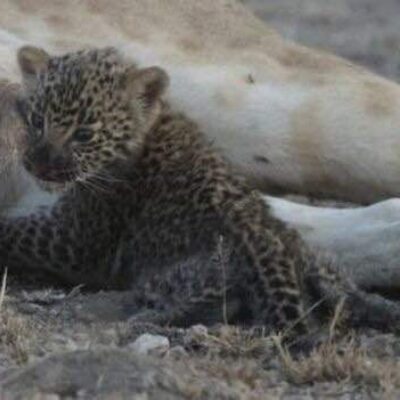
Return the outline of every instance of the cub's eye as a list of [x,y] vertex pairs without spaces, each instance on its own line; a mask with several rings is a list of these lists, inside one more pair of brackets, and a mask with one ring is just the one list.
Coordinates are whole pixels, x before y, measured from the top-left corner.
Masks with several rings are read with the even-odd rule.
[[36,113],[33,113],[31,119],[31,123],[34,129],[40,131],[42,131],[44,126],[44,121],[42,116]]
[[73,136],[73,140],[77,141],[78,142],[85,142],[89,141],[93,138],[94,134],[95,133],[91,130],[87,128],[79,128],[74,132]]

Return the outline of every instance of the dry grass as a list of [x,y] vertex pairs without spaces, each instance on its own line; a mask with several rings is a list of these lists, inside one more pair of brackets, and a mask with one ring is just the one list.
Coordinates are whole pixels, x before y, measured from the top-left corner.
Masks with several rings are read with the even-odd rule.
[[329,327],[329,339],[311,352],[308,356],[302,356],[295,359],[282,344],[283,336],[273,336],[272,339],[277,349],[282,368],[288,381],[296,385],[314,384],[318,382],[332,382],[362,386],[369,386],[380,392],[382,398],[390,398],[391,394],[400,388],[400,362],[396,358],[390,359],[383,359],[369,356],[365,350],[356,345],[354,337],[350,336],[340,341],[335,341],[336,332],[341,330],[343,321],[346,317],[344,309],[344,299],[340,299],[335,309]]
[[7,273],[7,269],[5,269],[0,290],[0,345],[1,351],[3,351],[7,354],[18,364],[22,364],[27,362],[29,358],[29,337],[33,333],[27,318],[20,317],[6,307],[5,303],[6,295]]
[[275,339],[275,343],[279,352],[280,359],[285,373],[289,381],[297,385],[312,384],[316,382],[341,382],[345,383],[350,382],[354,384],[366,385],[370,385],[387,394],[393,390],[400,388],[400,362],[394,359],[387,360],[370,357],[362,350],[355,345],[354,340],[351,338],[346,341],[339,344],[329,341],[313,352],[307,357],[303,357],[296,360],[289,353],[282,345],[279,339]]
[[0,347],[18,364],[26,363],[29,359],[30,348],[29,343],[30,342],[29,338],[32,333],[29,322],[24,318],[15,315],[12,311],[3,308],[0,314]]
[[259,400],[261,394],[263,394],[264,379],[266,375],[258,363],[250,360],[230,360],[219,358],[213,360],[203,359],[191,360],[187,362],[187,366],[196,377],[209,385],[215,383],[222,383],[234,391],[240,399],[251,400]]
[[225,325],[221,325],[211,331],[199,332],[195,329],[190,329],[188,333],[187,340],[189,345],[204,349],[204,353],[210,358],[218,357],[240,358],[256,358],[263,357],[268,353],[273,351],[274,344],[269,336],[264,336],[259,332],[255,333],[250,330],[244,330],[238,327]]

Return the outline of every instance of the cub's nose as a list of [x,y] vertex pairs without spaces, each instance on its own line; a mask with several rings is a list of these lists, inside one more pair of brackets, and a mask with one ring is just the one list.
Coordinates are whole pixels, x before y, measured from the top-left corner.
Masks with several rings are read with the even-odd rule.
[[34,164],[48,164],[50,160],[51,156],[51,152],[49,146],[47,145],[40,145],[42,146],[37,146],[33,149],[32,150],[27,152],[27,158]]
[[25,154],[25,163],[29,165],[30,167],[34,166],[35,169],[40,170],[38,169],[50,168],[54,169],[65,168],[68,163],[67,158],[58,152],[58,151],[47,144],[43,144],[28,150]]

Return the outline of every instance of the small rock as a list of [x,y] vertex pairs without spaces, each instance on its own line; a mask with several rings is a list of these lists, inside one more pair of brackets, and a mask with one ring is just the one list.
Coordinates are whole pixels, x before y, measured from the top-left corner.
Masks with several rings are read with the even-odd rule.
[[184,343],[186,344],[190,344],[196,342],[201,342],[205,340],[206,340],[209,335],[207,327],[203,326],[205,325],[194,325],[188,329],[184,338]]
[[169,351],[170,345],[168,338],[160,335],[142,334],[132,343],[127,346],[135,353],[143,355],[152,355],[163,356]]
[[194,325],[188,329],[187,334],[193,337],[200,338],[204,338],[208,336],[208,329],[206,326],[199,324],[198,325]]
[[186,349],[197,350],[207,347],[207,340],[209,337],[209,333],[207,327],[200,325],[195,325],[191,327],[187,330],[186,334],[183,339],[184,345]]

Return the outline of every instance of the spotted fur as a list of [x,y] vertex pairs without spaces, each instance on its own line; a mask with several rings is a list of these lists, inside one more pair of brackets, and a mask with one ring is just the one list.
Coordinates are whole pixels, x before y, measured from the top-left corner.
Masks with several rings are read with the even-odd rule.
[[[319,275],[316,261],[296,234],[271,215],[259,193],[250,189],[243,180],[236,176],[221,155],[213,149],[197,126],[186,116],[171,109],[161,98],[169,80],[166,73],[157,67],[142,69],[127,63],[113,49],[89,50],[52,58],[41,49],[26,47],[19,50],[19,60],[25,83],[25,92],[20,98],[18,106],[30,136],[30,143],[24,158],[27,168],[41,180],[69,182],[70,186],[52,209],[40,210],[31,216],[0,220],[0,253],[7,265],[48,271],[71,283],[82,283],[94,287],[132,288],[138,303],[156,311],[162,310],[164,321],[197,321],[200,315],[222,317],[222,304],[226,309],[226,316],[231,322],[239,320],[270,327],[275,330],[291,328],[291,332],[303,333],[309,330],[310,319],[304,316],[308,296],[313,297],[313,274]],[[212,260],[218,248],[219,261]]]

